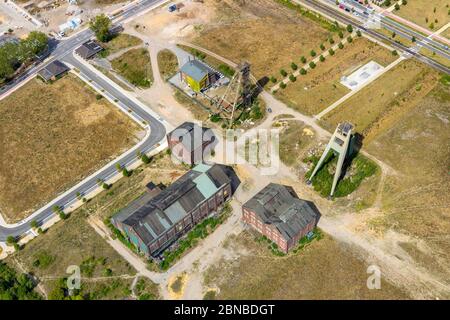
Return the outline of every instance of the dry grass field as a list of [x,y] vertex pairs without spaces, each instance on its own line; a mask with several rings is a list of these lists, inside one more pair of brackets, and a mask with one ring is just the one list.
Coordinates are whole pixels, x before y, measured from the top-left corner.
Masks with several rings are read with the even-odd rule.
[[448,13],[450,4],[449,0],[411,0],[405,5],[400,6],[400,10],[392,12],[415,23],[419,25],[427,28],[431,30],[437,30],[444,25],[450,21]]
[[36,78],[0,102],[1,149],[0,156],[0,206],[3,217],[11,222],[21,220],[31,212],[94,171],[122,153],[138,141],[137,136],[140,132],[138,126],[104,99],[97,100],[95,94],[80,80],[70,74],[52,84],[45,84]]
[[243,60],[249,61],[252,66],[252,72],[257,78],[268,77],[279,74],[279,69],[288,67],[292,61],[298,61],[302,55],[307,56],[311,49],[318,51],[320,43],[325,42],[330,33],[318,24],[275,2],[267,0],[241,1],[230,0],[226,1],[215,1],[217,9],[215,9],[218,23],[200,26],[191,41],[237,63]]
[[400,120],[390,129],[381,134],[367,146],[369,152],[385,162],[395,170],[396,174],[388,176],[382,194],[382,200],[384,215],[374,224],[382,229],[392,228],[406,234],[416,239],[416,244],[405,248],[423,267],[439,274],[448,284],[450,265],[450,243],[448,239],[448,230],[450,230],[450,204],[448,193],[450,186],[448,175],[448,170],[450,163],[450,151],[448,145],[450,138],[449,124],[450,118],[449,106],[450,96],[450,82],[446,84],[438,83],[430,93],[420,100],[408,114]]
[[175,74],[178,70],[178,60],[175,54],[166,48],[165,50],[160,51],[157,56],[159,69],[161,74],[162,78],[166,80]]
[[[22,250],[7,258],[7,263],[34,275],[38,278],[46,295],[51,299],[62,299],[56,295],[57,289],[61,284],[61,279],[68,276],[66,269],[71,265],[79,266],[81,271],[81,293],[85,299],[121,299],[130,297],[131,293],[130,289],[136,270],[102,239],[86,221],[87,216],[86,211],[77,211],[66,220],[58,224],[26,245]],[[146,284],[141,291],[140,295],[145,293],[154,298],[159,298],[158,286],[145,279]]]
[[107,53],[108,54],[112,54],[124,49],[131,47],[137,46],[142,44],[142,40],[136,37],[129,35],[130,34],[121,33],[108,42],[107,43],[103,43],[102,45]]
[[325,116],[321,122],[324,127],[332,132],[338,123],[345,120],[353,123],[356,127],[356,131],[362,134],[365,138],[364,142],[367,143],[374,137],[388,128],[419,102],[437,83],[439,76],[437,72],[414,60],[406,60],[401,63],[356,94]]
[[153,82],[153,76],[151,64],[150,56],[147,50],[143,48],[136,49],[132,49],[126,52],[120,56],[112,60],[111,63],[112,66],[115,71],[122,76],[132,84],[138,87],[149,88]]
[[236,237],[232,237],[227,240],[231,249],[241,253],[237,259],[223,260],[208,269],[205,274],[204,281],[205,286],[219,289],[216,298],[221,299],[407,299],[408,297],[404,292],[382,279],[381,290],[369,290],[366,284],[368,276],[366,272],[368,265],[357,258],[352,252],[352,248],[337,242],[326,234],[323,239],[315,241],[297,253],[282,257],[278,257],[265,247],[268,245],[256,242],[254,232],[246,231]]
[[[340,83],[341,77],[350,74],[359,67],[373,60],[384,66],[386,66],[397,58],[387,49],[364,38],[357,38],[351,44],[346,44],[342,50],[338,49],[333,56],[328,56],[324,62],[318,62],[315,69],[310,69],[306,75],[299,75],[294,83],[289,83],[285,89],[279,89],[276,94],[279,99],[292,108],[305,114],[312,115],[317,114],[350,91],[350,90]],[[330,48],[330,44],[326,43],[326,48]]]

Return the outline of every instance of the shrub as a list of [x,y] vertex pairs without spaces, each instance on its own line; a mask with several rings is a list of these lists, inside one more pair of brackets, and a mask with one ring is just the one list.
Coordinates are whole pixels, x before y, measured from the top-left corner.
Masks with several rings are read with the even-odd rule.
[[307,70],[303,68],[300,69],[300,74],[303,75],[307,74]]
[[313,50],[311,50],[310,53],[311,56],[314,57],[316,56],[316,52]]
[[285,89],[286,88],[286,84],[283,82],[280,83],[280,88]]
[[394,7],[396,11],[400,10],[400,7],[398,3],[394,5],[396,6]]
[[354,32],[353,31],[353,28],[351,24],[349,24],[348,26],[347,24],[346,30],[350,33]]
[[277,81],[277,80],[273,75],[270,79],[270,80],[272,83],[276,83]]
[[361,31],[359,30],[358,29],[356,33],[358,37],[361,37],[362,35]]
[[397,56],[398,54],[399,53],[395,50],[393,50],[392,53],[393,56]]
[[304,56],[303,55],[300,59],[302,63],[306,63],[307,61],[306,57]]
[[331,47],[328,51],[331,56],[334,55],[335,52]]
[[312,60],[309,64],[310,68],[313,69],[317,66],[316,65]]
[[345,46],[341,43],[339,43],[338,47],[340,48],[338,49],[343,49],[344,47]]
[[335,42],[333,38],[331,36],[328,41],[329,41],[330,44],[334,44]]
[[286,77],[287,76],[287,72],[283,69],[282,70],[281,68],[280,73],[283,77]]
[[342,31],[339,31],[338,35],[341,39],[345,36],[344,35]]
[[321,62],[324,62],[325,60],[325,58],[322,54],[319,59],[320,59]]
[[289,80],[292,82],[295,82],[296,81],[296,77],[292,74],[289,76]]
[[325,47],[323,43],[321,45],[320,43],[320,48],[322,51],[325,50]]
[[291,69],[295,71],[296,69],[297,71],[298,67],[293,61],[291,64]]
[[347,39],[348,43],[352,43],[353,40],[351,36],[348,36]]

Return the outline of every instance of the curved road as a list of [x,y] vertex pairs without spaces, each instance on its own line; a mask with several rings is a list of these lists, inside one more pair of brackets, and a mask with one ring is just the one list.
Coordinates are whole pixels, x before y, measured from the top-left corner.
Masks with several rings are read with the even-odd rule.
[[[147,153],[158,147],[165,139],[166,132],[165,121],[150,111],[143,105],[131,98],[113,83],[90,68],[73,56],[73,50],[81,44],[92,37],[92,32],[89,30],[85,30],[70,38],[61,42],[53,52],[53,57],[46,62],[47,64],[55,59],[59,59],[64,61],[78,69],[83,78],[92,80],[90,83],[95,87],[104,89],[104,95],[114,100],[125,110],[131,109],[133,117],[142,120],[141,125],[146,127],[147,133],[143,141],[140,142],[138,148],[134,147],[101,169],[35,212],[29,217],[16,224],[6,225],[0,225],[0,241],[5,241],[8,236],[19,237],[31,230],[30,221],[35,220],[40,224],[55,216],[51,208],[56,205],[62,208],[67,208],[77,201],[77,193],[85,195],[98,188],[97,181],[99,179],[106,181],[118,174],[115,164],[119,163],[123,166],[129,166],[140,160],[136,156],[136,150]],[[154,5],[166,2],[167,1],[145,0],[140,2],[123,13],[115,22],[124,20],[143,11]],[[6,92],[16,86],[23,80],[33,75],[46,64],[38,66],[40,68],[35,67],[23,75],[5,90]]]

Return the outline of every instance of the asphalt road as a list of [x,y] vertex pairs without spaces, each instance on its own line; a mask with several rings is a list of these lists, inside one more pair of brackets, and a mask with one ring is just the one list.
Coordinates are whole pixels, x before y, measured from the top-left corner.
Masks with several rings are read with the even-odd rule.
[[[85,30],[74,37],[61,42],[53,52],[53,57],[49,62],[55,59],[59,59],[68,63],[77,68],[84,77],[91,79],[93,84],[104,89],[106,94],[118,100],[118,103],[131,110],[139,118],[146,122],[147,128],[150,132],[140,144],[139,151],[147,153],[157,147],[159,142],[165,138],[166,130],[160,119],[154,117],[140,105],[127,97],[121,90],[119,90],[110,82],[99,76],[75,58],[72,54],[74,49],[93,35],[90,30]],[[123,157],[117,160],[111,162],[99,172],[90,177],[86,180],[78,187],[52,201],[42,208],[35,212],[33,219],[40,223],[44,222],[54,215],[52,207],[56,205],[65,208],[77,201],[77,193],[84,195],[96,189],[98,179],[107,180],[117,174],[116,164],[119,163],[123,166],[128,166],[138,161],[135,150],[129,152]],[[19,223],[12,227],[0,226],[0,241],[5,241],[8,236],[18,237],[31,230],[30,221],[27,222]],[[142,1],[137,7],[125,12],[121,17],[119,21],[126,19],[159,2],[163,1],[150,0],[148,1]],[[38,71],[43,65],[38,68],[34,68],[20,77],[20,81]]]
[[378,40],[387,42],[393,47],[397,49],[405,51],[416,59],[446,74],[450,74],[450,68],[447,67],[429,58],[424,56],[408,47],[396,42],[390,37],[388,37],[374,31],[374,30],[367,28],[360,22],[354,19],[351,19],[344,14],[338,11],[339,9],[335,9],[328,6],[312,0],[293,0],[296,2],[300,3],[304,2],[309,6],[316,9],[318,11],[322,12],[335,19],[345,24],[350,24],[362,30],[374,38]]
[[[375,16],[380,19],[380,22],[383,27],[392,32],[394,32],[398,35],[408,40],[411,40],[413,36],[416,38],[416,44],[423,46],[444,57],[450,60],[449,50],[447,46],[430,38],[428,38],[422,34],[412,29],[407,27],[388,17],[384,15],[379,13],[375,13]],[[367,7],[356,2],[351,0],[347,0],[346,3],[357,9],[358,13],[366,11]],[[359,13],[358,18],[362,19],[367,22],[368,16]],[[332,2],[331,0],[328,1]]]
[[[0,95],[3,95],[17,86],[24,80],[34,75],[48,64],[65,56],[72,53],[76,48],[94,36],[93,32],[89,28],[79,32],[70,38],[58,41],[51,51],[50,56],[44,63],[41,63],[29,69],[13,81],[0,88]],[[130,18],[159,3],[166,2],[163,0],[141,0],[138,4],[129,7],[113,19],[113,23],[118,24]]]

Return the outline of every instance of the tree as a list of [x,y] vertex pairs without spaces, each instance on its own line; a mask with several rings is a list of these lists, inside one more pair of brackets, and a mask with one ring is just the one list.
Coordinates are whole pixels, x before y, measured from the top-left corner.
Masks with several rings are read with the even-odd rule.
[[33,229],[37,229],[38,227],[38,222],[36,220],[32,220],[30,224],[30,225]]
[[334,55],[335,52],[334,51],[331,47],[329,50],[330,51],[328,51],[331,56]]
[[286,77],[287,76],[287,72],[283,69],[282,70],[281,68],[280,73],[283,77]]
[[141,160],[144,164],[149,164],[151,161],[151,159],[144,153],[143,152],[140,158]]
[[333,38],[331,36],[328,41],[329,41],[330,44],[334,44],[335,42]]
[[392,36],[391,34],[392,38],[394,38],[396,37],[396,33],[394,32],[392,32]]
[[12,245],[16,244],[17,243],[17,239],[13,236],[8,236],[6,239],[6,243],[11,246]]
[[356,33],[358,37],[361,37],[362,35],[361,31],[359,30],[358,29]]
[[111,37],[109,30],[111,25],[111,21],[105,14],[101,14],[99,15],[98,15],[90,21],[90,29],[94,32],[97,39],[102,42],[106,42],[110,40],[110,35]]
[[120,163],[117,163],[115,166],[118,172],[122,172],[123,167],[122,166]]
[[344,36],[343,32],[341,31],[340,30],[338,34],[339,38],[341,38],[341,40]]
[[339,49],[343,49],[344,47],[345,46],[341,43],[338,44]]
[[28,56],[36,55],[41,53],[45,51],[47,49],[48,43],[48,39],[45,33],[37,31],[32,31],[27,37],[26,39],[22,40],[20,44],[22,48],[23,51],[27,53]]
[[306,57],[304,56],[303,55],[300,59],[302,63],[306,63],[307,61]]
[[323,43],[321,45],[320,43],[320,48],[322,51],[325,50],[325,47]]
[[310,68],[313,69],[317,66],[316,65],[312,60],[309,64]]
[[276,83],[277,81],[277,80],[273,75],[270,79],[270,80],[272,83]]
[[321,62],[324,62],[325,60],[325,58],[322,54],[319,59],[320,59]]
[[395,8],[396,11],[400,10],[400,7],[398,3],[396,3],[394,8]]
[[393,56],[397,56],[398,54],[399,53],[395,50],[393,50],[392,53]]
[[351,24],[348,24],[346,28],[346,30],[350,33],[352,33],[353,32],[353,28]]
[[300,70],[300,74],[303,75],[305,75],[307,73],[306,69],[302,68]]
[[385,6],[390,6],[391,5],[391,1],[389,0],[385,0],[383,4]]
[[0,300],[36,300],[41,299],[41,296],[34,291],[35,286],[30,278],[25,274],[17,274],[15,270],[4,263],[0,261]]
[[286,84],[283,82],[281,82],[280,85],[281,88],[284,89],[286,88]]
[[415,36],[412,36],[411,40],[412,42],[416,42],[416,40]]
[[407,5],[407,0],[402,0],[402,5]]
[[296,69],[297,71],[298,67],[293,61],[291,64],[291,69],[295,71]]
[[313,50],[311,50],[310,53],[311,56],[314,57],[316,56],[316,52]]
[[296,77],[292,74],[289,76],[289,80],[292,82],[295,82],[296,81]]
[[351,36],[348,36],[347,38],[347,42],[350,43],[352,43],[353,39]]

